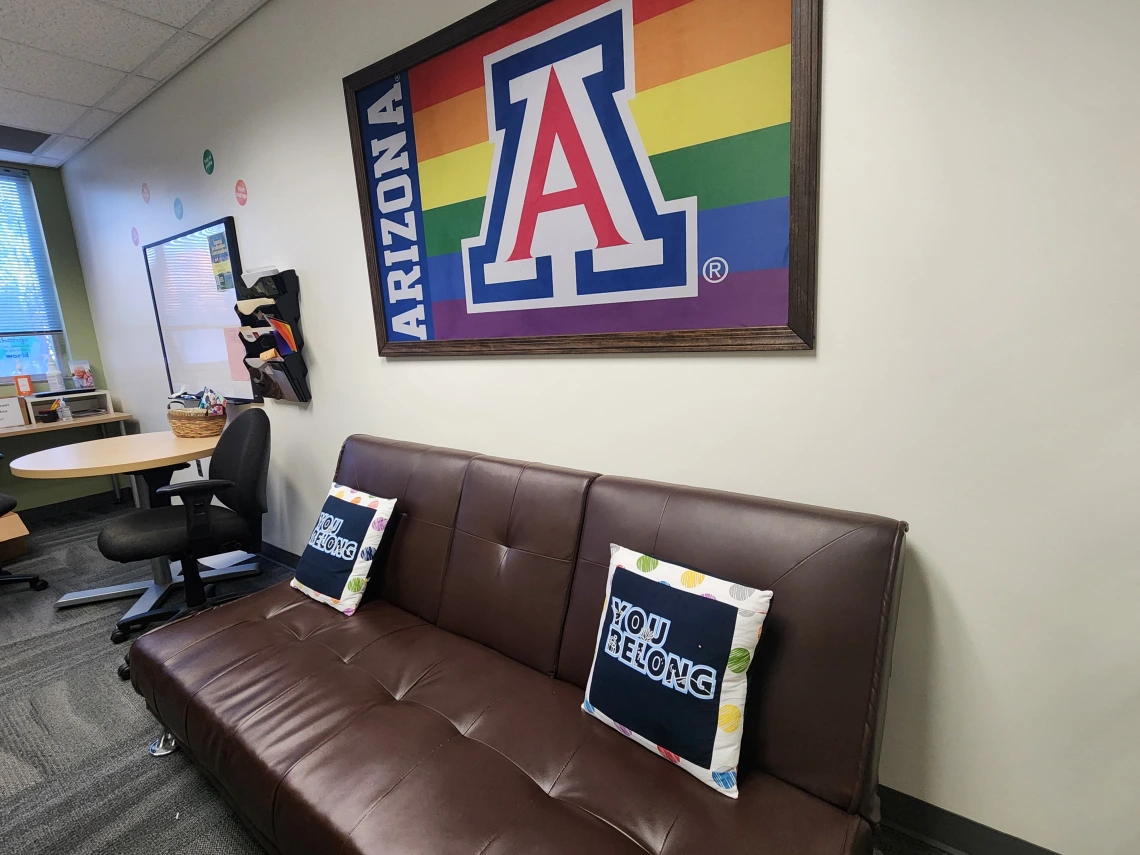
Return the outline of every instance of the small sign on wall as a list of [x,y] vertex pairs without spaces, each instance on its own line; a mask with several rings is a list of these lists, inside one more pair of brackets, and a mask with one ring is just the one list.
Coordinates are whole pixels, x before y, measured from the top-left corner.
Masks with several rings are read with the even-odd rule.
[[16,390],[18,396],[31,396],[34,392],[31,375],[14,375],[13,380]]

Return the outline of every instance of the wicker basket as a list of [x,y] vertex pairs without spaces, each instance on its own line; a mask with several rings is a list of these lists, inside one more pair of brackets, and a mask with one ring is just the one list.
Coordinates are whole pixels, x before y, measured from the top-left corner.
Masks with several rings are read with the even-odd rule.
[[168,422],[175,436],[182,438],[201,438],[221,435],[227,420],[225,415],[211,415],[200,409],[183,409],[171,409],[167,411]]

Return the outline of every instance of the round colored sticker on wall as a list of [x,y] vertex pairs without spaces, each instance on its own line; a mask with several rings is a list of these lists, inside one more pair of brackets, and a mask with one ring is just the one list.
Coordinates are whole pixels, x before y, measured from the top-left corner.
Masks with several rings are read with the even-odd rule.
[[183,204],[180,198],[175,198],[174,203],[174,211],[176,218],[180,220],[183,218],[184,210]]
[[132,227],[131,231],[131,235],[132,241],[135,246],[138,246],[140,240],[138,231],[136,227]]
[[247,187],[244,181],[239,179],[235,185],[235,198],[240,206],[245,206],[248,199]]
[[150,190],[148,184],[144,182],[141,188],[141,192],[144,203],[149,203],[151,196]]
[[213,173],[215,166],[214,157],[211,150],[207,149],[203,152],[202,158],[203,168],[208,175]]

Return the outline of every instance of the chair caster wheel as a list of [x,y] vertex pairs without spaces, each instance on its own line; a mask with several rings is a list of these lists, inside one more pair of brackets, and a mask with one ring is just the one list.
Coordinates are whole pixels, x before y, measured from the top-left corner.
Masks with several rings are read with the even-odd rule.
[[117,675],[121,680],[126,681],[130,679],[131,673],[131,669],[129,663],[125,662],[119,665],[117,669]]
[[129,634],[124,630],[118,628],[112,632],[110,639],[113,644],[120,644],[128,640]]
[[46,589],[49,587],[49,583],[45,580],[37,578],[29,583],[31,589],[35,591],[41,591]]

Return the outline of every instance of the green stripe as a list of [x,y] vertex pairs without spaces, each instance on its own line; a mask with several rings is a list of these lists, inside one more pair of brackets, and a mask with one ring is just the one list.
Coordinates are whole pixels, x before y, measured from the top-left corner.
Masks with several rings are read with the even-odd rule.
[[424,211],[423,216],[427,256],[431,257],[459,252],[461,248],[460,241],[465,238],[480,234],[485,197],[478,198]]
[[[650,160],[666,201],[697,195],[699,211],[765,200],[789,195],[790,145],[790,124],[784,124],[653,156]],[[428,257],[460,252],[462,239],[478,235],[481,228],[485,198],[479,198],[425,211],[423,215]]]
[[657,155],[650,159],[666,201],[697,195],[699,211],[770,199],[789,195],[790,149],[790,124],[783,124]]

